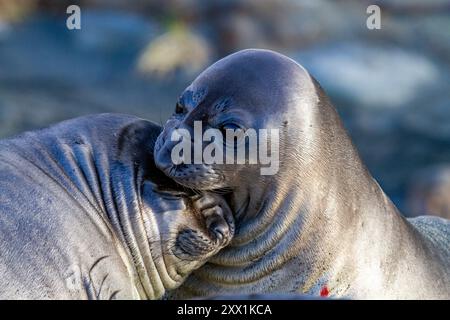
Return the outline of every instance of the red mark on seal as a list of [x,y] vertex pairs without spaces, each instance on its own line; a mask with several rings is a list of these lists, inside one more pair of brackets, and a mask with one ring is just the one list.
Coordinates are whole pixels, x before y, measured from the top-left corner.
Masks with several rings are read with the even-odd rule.
[[320,292],[320,296],[323,297],[328,297],[329,295],[329,290],[327,286],[323,286]]

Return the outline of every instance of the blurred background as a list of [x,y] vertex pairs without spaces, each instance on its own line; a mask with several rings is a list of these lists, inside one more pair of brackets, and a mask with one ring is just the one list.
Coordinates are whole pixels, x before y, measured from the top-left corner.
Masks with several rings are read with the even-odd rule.
[[[317,78],[334,102],[363,158],[373,175],[405,215],[432,213],[450,217],[450,0],[387,0],[383,1],[345,0],[220,0],[212,1],[190,0],[95,0],[75,1],[53,0],[0,0],[0,139],[26,130],[40,128],[61,120],[91,113],[116,112],[132,114],[163,123],[173,111],[177,97],[201,70],[216,60],[236,50],[252,47],[274,49],[300,62]],[[371,3],[381,7],[381,30],[369,30],[366,26],[367,8]],[[66,29],[67,7],[75,3],[81,7],[81,30]]]

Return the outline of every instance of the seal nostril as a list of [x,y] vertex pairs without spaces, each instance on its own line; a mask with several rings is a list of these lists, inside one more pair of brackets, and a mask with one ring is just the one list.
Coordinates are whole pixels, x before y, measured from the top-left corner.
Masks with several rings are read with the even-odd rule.
[[219,241],[223,241],[226,237],[228,233],[228,227],[222,224],[214,223],[211,226],[211,231],[214,235],[217,240]]
[[217,240],[220,242],[222,242],[224,238],[224,234],[221,231],[217,230],[212,231],[214,232],[216,239]]

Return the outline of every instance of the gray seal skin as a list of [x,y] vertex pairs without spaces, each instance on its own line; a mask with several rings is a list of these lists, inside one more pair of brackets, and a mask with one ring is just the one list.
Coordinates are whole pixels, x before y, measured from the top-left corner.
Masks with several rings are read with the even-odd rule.
[[0,141],[0,299],[160,299],[165,292],[178,286],[191,271],[199,267],[212,255],[228,243],[233,233],[233,218],[228,206],[220,196],[209,194],[197,195],[189,193],[166,177],[154,166],[153,155],[154,142],[162,129],[156,124],[130,116],[103,114],[66,121],[44,130],[29,132],[15,138]]
[[[236,232],[231,244],[221,251],[200,269],[194,272],[171,297],[178,298],[215,295],[253,293],[298,293],[323,297],[367,299],[450,299],[450,221],[435,217],[422,217],[406,220],[399,212],[367,170],[347,134],[335,109],[317,82],[296,62],[278,53],[264,50],[245,50],[226,57],[205,70],[184,92],[178,101],[175,114],[168,121],[155,146],[155,159],[157,166],[178,183],[198,190],[229,189],[231,193],[228,200],[236,219]],[[170,161],[170,151],[175,143],[168,140],[174,128],[184,128],[191,131],[195,120],[202,120],[204,130],[214,128],[221,130],[229,128],[280,129],[280,170],[274,175],[260,175],[260,165],[181,164],[174,166]]]

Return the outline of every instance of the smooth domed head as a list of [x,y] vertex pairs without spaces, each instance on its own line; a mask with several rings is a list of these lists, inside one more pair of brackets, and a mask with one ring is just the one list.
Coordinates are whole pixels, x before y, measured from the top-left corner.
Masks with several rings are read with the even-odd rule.
[[[249,49],[228,56],[212,65],[199,75],[181,95],[177,103],[175,112],[166,124],[155,146],[155,160],[158,167],[177,182],[191,188],[205,190],[225,188],[235,188],[241,184],[244,178],[254,181],[262,175],[261,167],[270,167],[267,172],[276,175],[278,168],[284,152],[282,144],[286,142],[289,128],[293,126],[297,128],[303,126],[304,114],[303,109],[316,101],[315,86],[306,70],[289,58],[273,51]],[[174,161],[174,149],[180,140],[173,141],[174,131],[182,130],[181,136],[188,136],[194,143],[189,152],[184,151],[181,161]],[[195,157],[205,159],[212,147],[205,149],[214,140],[217,147],[212,154],[215,160],[222,158],[222,162],[196,161]],[[238,161],[238,144],[245,145],[245,161]],[[228,150],[235,148],[234,161],[227,161]],[[232,140],[227,140],[227,134],[231,129],[238,134]],[[215,133],[203,136],[208,131],[222,134],[222,142],[218,139]],[[201,150],[194,145],[196,140],[202,146]],[[257,147],[252,149],[253,142]],[[261,156],[266,152],[266,158]],[[196,134],[200,129],[201,135]]]

